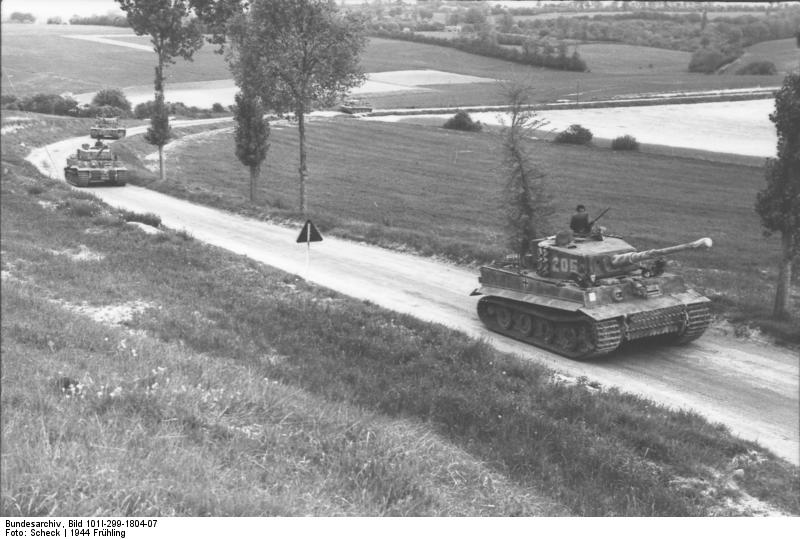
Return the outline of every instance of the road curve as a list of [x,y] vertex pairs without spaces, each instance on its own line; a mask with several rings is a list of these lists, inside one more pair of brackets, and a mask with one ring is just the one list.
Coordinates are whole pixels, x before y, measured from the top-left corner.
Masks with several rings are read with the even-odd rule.
[[[281,227],[194,204],[133,185],[122,188],[94,188],[91,192],[110,205],[137,212],[158,214],[166,227],[188,231],[195,238],[294,274],[352,297],[368,300],[387,308],[451,327],[474,337],[483,338],[497,348],[573,376],[585,376],[607,386],[613,386],[669,406],[697,411],[712,421],[725,424],[737,435],[757,442],[796,465],[800,464],[800,369],[798,353],[771,345],[736,340],[710,331],[697,341],[682,347],[629,346],[614,355],[589,362],[573,361],[487,331],[476,317],[476,300],[468,295],[477,286],[476,272],[433,260],[333,238],[312,244],[308,268],[306,246],[295,242],[300,230]],[[88,138],[82,137],[63,141],[32,151],[27,159],[46,175],[63,179],[65,157]],[[128,129],[129,135],[144,131],[145,127]]]

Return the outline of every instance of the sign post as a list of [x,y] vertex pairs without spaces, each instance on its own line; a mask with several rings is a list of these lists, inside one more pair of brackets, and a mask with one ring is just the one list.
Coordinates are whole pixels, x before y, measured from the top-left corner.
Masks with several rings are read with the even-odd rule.
[[310,219],[308,219],[302,229],[295,243],[301,243],[305,242],[307,244],[306,259],[306,275],[308,273],[310,262],[310,246],[311,242],[318,242],[323,240],[322,236]]

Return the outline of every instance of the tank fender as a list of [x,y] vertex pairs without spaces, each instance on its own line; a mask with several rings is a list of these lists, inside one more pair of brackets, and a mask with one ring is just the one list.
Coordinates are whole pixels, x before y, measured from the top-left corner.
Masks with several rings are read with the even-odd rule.
[[607,304],[590,307],[580,308],[579,311],[596,320],[605,320],[611,318],[650,311],[658,309],[683,305],[694,304],[706,302],[710,302],[710,300],[697,292],[690,289],[684,292],[667,295],[659,297],[632,301],[626,301],[615,304]]
[[471,292],[471,296],[478,295],[495,296],[520,302],[533,304],[539,307],[549,307],[571,312],[577,312],[583,307],[583,303],[572,302],[562,299],[537,294],[523,293],[507,289],[489,286],[483,286]]

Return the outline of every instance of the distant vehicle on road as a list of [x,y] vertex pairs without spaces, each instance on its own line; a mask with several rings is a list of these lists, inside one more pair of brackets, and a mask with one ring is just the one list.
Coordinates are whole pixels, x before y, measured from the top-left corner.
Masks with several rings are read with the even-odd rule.
[[372,112],[373,108],[370,104],[364,101],[360,100],[348,100],[340,107],[340,111],[348,114],[352,114],[365,113]]
[[116,140],[125,137],[127,130],[119,125],[119,119],[116,117],[97,117],[94,125],[90,129],[90,136],[94,139],[111,139]]

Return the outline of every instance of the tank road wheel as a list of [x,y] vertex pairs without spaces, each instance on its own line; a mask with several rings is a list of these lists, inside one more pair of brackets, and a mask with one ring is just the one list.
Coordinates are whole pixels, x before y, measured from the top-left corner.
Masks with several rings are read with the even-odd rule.
[[533,329],[535,338],[545,343],[551,343],[554,336],[554,329],[551,321],[537,317],[534,321],[534,327]]
[[576,351],[580,353],[584,353],[588,352],[594,348],[590,329],[588,325],[584,323],[581,323],[576,330]]
[[517,326],[518,332],[527,337],[531,335],[533,331],[533,321],[530,315],[522,313],[518,317]]
[[501,306],[495,306],[495,314],[496,320],[499,326],[504,330],[508,330],[511,328],[513,320],[512,314],[508,308]]
[[561,324],[556,328],[555,335],[555,343],[558,347],[558,348],[567,352],[572,352],[576,350],[578,342],[576,328],[569,324]]

